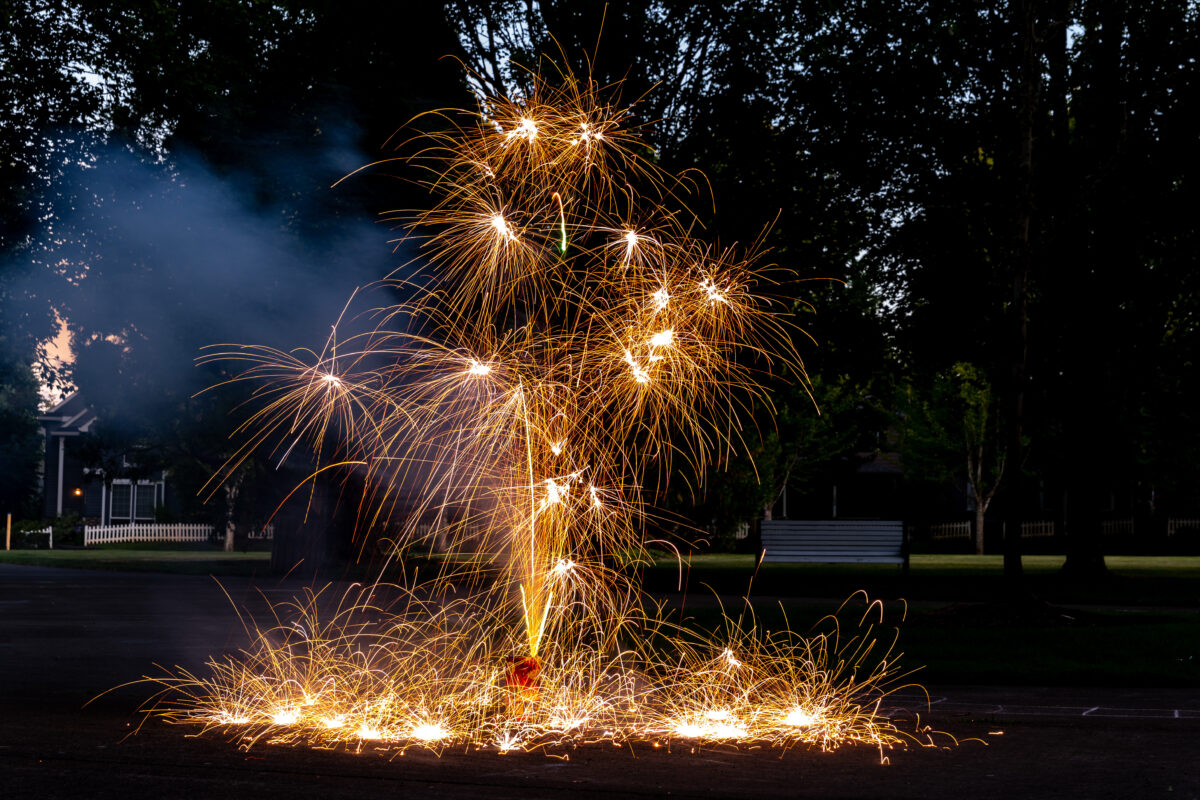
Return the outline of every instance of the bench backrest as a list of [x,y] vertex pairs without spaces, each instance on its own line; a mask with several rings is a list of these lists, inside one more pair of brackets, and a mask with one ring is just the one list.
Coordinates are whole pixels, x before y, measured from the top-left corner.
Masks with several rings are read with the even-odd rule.
[[761,522],[762,545],[766,552],[765,561],[784,561],[876,563],[904,563],[906,552],[903,521],[894,520],[842,520],[820,521],[773,520]]

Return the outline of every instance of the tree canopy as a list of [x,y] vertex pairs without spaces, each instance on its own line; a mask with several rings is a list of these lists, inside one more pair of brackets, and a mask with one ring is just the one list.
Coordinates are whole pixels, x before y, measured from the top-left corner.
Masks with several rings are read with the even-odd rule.
[[[390,208],[419,207],[425,200],[392,157],[396,128],[420,110],[471,104],[469,89],[520,92],[530,72],[562,64],[620,90],[658,163],[668,170],[702,169],[707,190],[693,208],[708,237],[727,243],[761,240],[777,264],[775,294],[797,312],[811,386],[839,432],[825,438],[803,380],[779,386],[780,421],[761,424],[759,478],[832,468],[838,446],[855,453],[890,448],[888,401],[909,386],[925,398],[952,398],[936,388],[957,364],[969,364],[1004,408],[1009,469],[995,503],[1015,514],[1062,517],[1085,551],[1105,514],[1193,513],[1196,501],[1195,353],[1200,342],[1195,284],[1197,157],[1187,113],[1197,83],[1200,9],[1188,0],[1120,5],[1095,0],[954,4],[914,0],[812,4],[726,0],[643,0],[633,3],[454,0],[397,7],[323,2],[115,3],[99,6],[52,0],[7,2],[0,58],[0,196],[10,211],[0,223],[0,300],[7,358],[29,364],[60,313],[69,320],[80,357],[75,378],[101,398],[106,388],[130,382],[149,403],[180,403],[204,380],[185,366],[198,345],[232,339],[312,342],[350,288],[387,269],[387,230],[354,224]],[[753,469],[728,462],[709,480],[721,495],[708,501],[740,519],[776,494],[772,485],[734,511],[727,501]],[[375,159],[386,163],[333,189],[333,180]]]

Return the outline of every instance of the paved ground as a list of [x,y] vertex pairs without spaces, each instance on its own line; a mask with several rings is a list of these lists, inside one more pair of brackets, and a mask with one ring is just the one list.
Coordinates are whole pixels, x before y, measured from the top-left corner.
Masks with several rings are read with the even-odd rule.
[[[828,754],[804,750],[662,749],[597,746],[570,751],[563,760],[542,755],[411,751],[401,758],[267,746],[243,753],[217,736],[198,738],[155,721],[128,737],[140,718],[133,711],[147,691],[125,686],[84,707],[96,694],[150,671],[152,662],[197,666],[210,653],[239,647],[243,640],[229,600],[210,578],[78,571],[0,565],[0,798],[220,798],[372,797],[509,798],[602,796],[900,798],[969,797],[1200,798],[1200,696],[1190,690],[1082,690],[935,686],[927,722],[964,740],[957,748],[910,748],[890,752],[882,765],[878,751],[852,747]],[[248,580],[224,582],[235,603],[256,601]],[[264,584],[276,599],[298,588]],[[917,697],[898,697],[903,706]]]

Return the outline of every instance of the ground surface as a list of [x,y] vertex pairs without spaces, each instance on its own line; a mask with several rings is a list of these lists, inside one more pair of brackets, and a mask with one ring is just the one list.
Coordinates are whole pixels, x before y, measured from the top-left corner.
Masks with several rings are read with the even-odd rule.
[[[153,670],[153,662],[197,666],[207,655],[239,647],[244,641],[230,602],[256,604],[258,595],[246,578],[224,580],[230,599],[211,579],[181,575],[136,574],[0,565],[0,798],[349,797],[529,798],[594,796],[902,798],[965,797],[1200,798],[1200,768],[1195,757],[1200,725],[1200,696],[1192,689],[930,687],[934,702],[924,721],[963,740],[956,748],[907,748],[884,754],[862,747],[833,752],[674,748],[660,749],[599,746],[568,751],[563,759],[543,755],[412,751],[400,757],[263,746],[244,753],[214,734],[201,739],[153,721],[128,738],[140,718],[132,711],[149,693],[143,685],[120,688],[83,707],[96,694]],[[259,581],[272,599],[285,599],[301,587]]]

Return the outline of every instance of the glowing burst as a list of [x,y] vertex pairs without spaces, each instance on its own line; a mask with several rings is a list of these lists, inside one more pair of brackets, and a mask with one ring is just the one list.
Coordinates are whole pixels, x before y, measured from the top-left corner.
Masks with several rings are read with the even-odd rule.
[[675,728],[674,732],[681,737],[699,739],[725,740],[730,739],[744,739],[750,737],[750,732],[748,728],[734,720],[728,710],[720,709],[706,711],[699,719],[682,721]]
[[711,279],[705,279],[700,285],[700,289],[707,296],[708,300],[718,303],[727,303],[726,296]]
[[410,736],[414,739],[426,742],[434,742],[442,740],[448,737],[450,732],[442,725],[438,723],[423,723],[413,728],[410,732]]
[[[902,739],[876,706],[897,674],[892,652],[859,633],[843,644],[832,633],[807,638],[725,620],[725,629],[713,635],[692,632],[641,594],[638,565],[648,563],[647,531],[662,530],[647,502],[683,485],[681,463],[700,476],[733,456],[750,409],[771,409],[773,390],[757,383],[760,375],[805,374],[780,305],[749,292],[764,281],[751,256],[712,248],[692,236],[700,227],[686,209],[689,180],[668,175],[644,158],[627,111],[604,104],[595,84],[567,74],[557,89],[533,74],[526,97],[488,99],[477,113],[451,116],[448,132],[418,136],[409,146],[435,202],[426,212],[397,219],[421,256],[383,284],[405,300],[376,310],[367,331],[311,350],[234,345],[202,358],[248,365],[236,380],[253,381],[256,407],[240,430],[246,439],[212,483],[235,477],[254,451],[311,456],[316,465],[295,491],[306,497],[318,476],[334,476],[358,522],[353,541],[364,558],[375,552],[391,566],[411,551],[424,558],[403,585],[355,584],[338,597],[327,587],[271,609],[277,626],[253,631],[251,644],[236,657],[210,659],[204,676],[176,670],[156,679],[167,691],[154,711],[169,720],[209,726],[238,724],[238,743],[273,742],[392,751],[452,741],[501,752],[582,744],[685,739],[831,747],[859,741],[884,750]],[[802,710],[821,697],[821,725]]]
[[817,723],[819,718],[801,707],[796,707],[791,710],[783,720],[784,725],[796,727],[805,727],[813,725]]
[[490,223],[492,227],[501,238],[510,241],[516,241],[518,238],[517,234],[513,231],[504,216],[500,214],[496,214],[491,217]]
[[272,716],[272,722],[277,725],[293,725],[300,719],[300,715],[298,711],[294,709],[285,709],[277,712]]
[[629,366],[635,381],[640,384],[644,384],[648,382],[650,378],[649,372],[636,361],[630,352],[627,349],[624,354],[624,359]]
[[365,740],[378,740],[383,738],[383,733],[377,728],[363,722],[357,729],[355,733],[358,738]]
[[537,124],[533,119],[527,118],[521,118],[518,122],[514,129],[507,134],[507,138],[511,139],[515,138],[522,139],[528,142],[534,141],[538,135],[538,128]]

